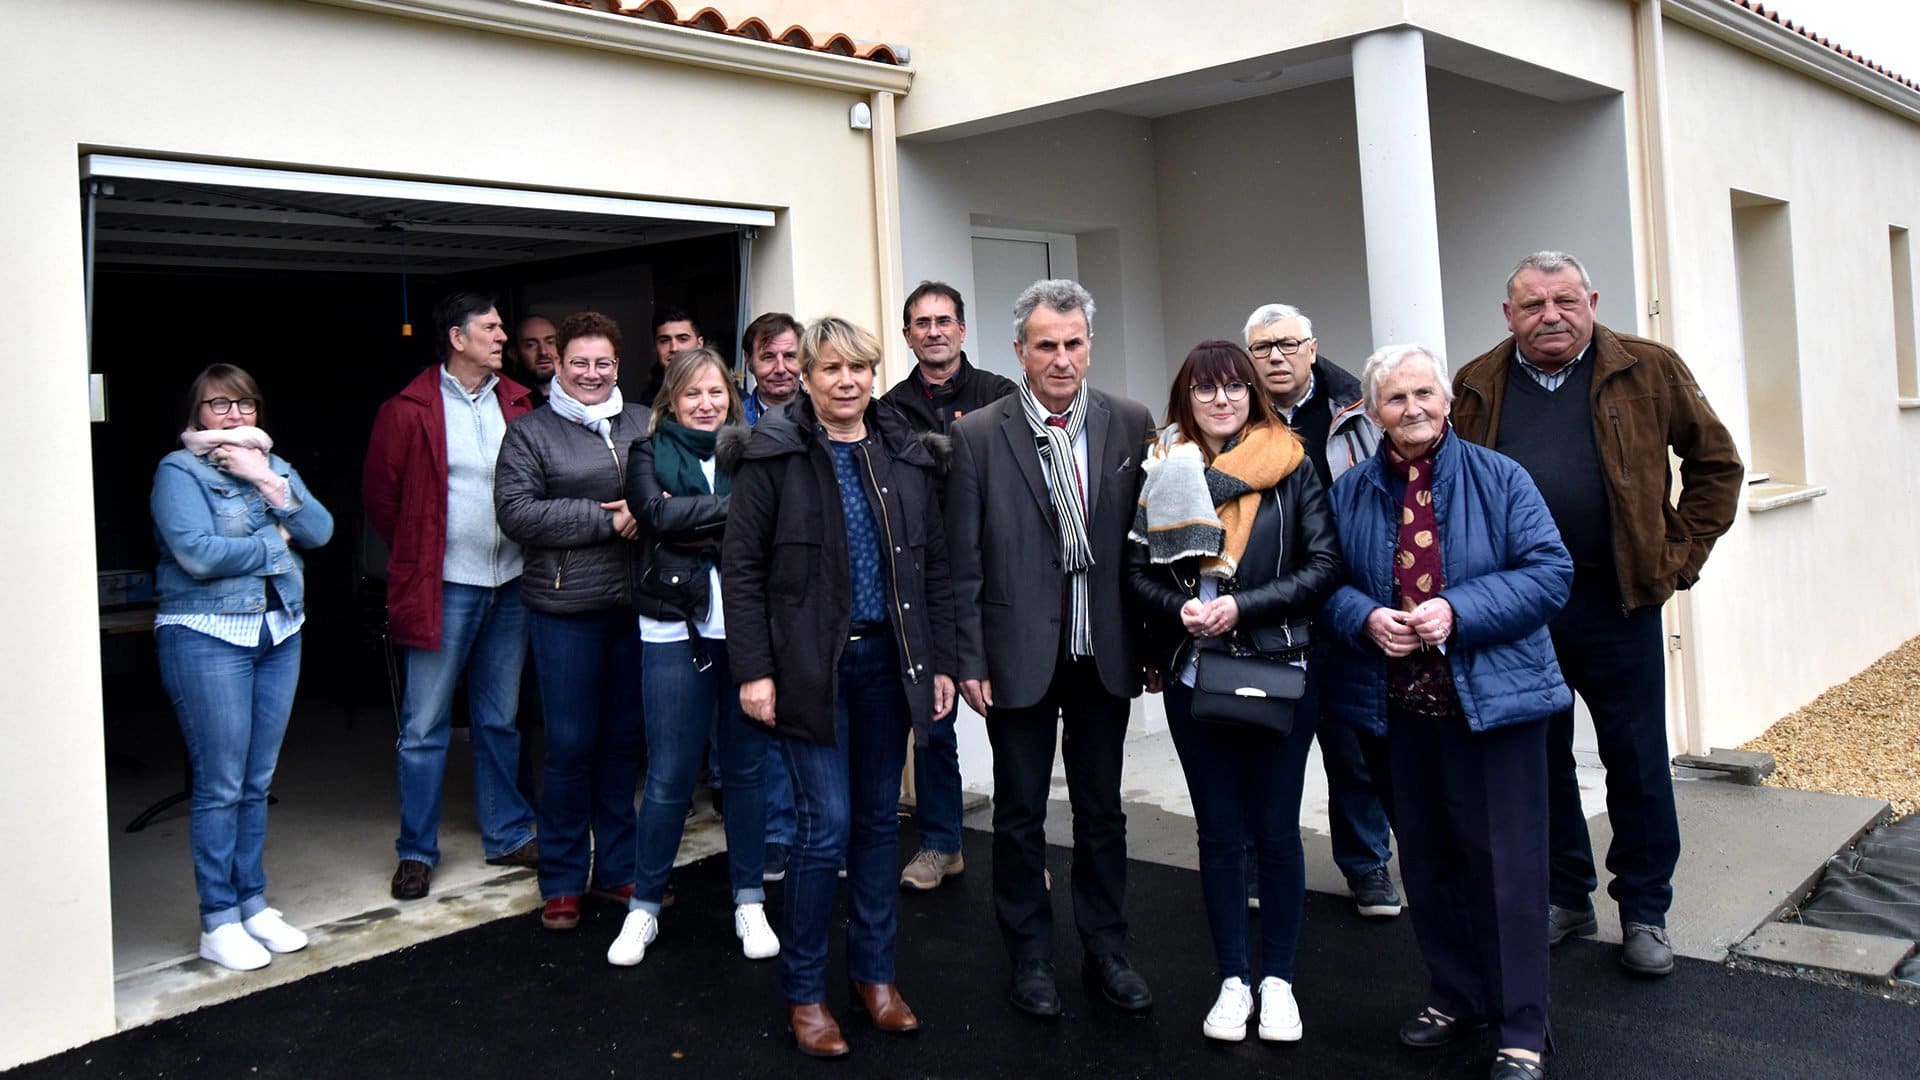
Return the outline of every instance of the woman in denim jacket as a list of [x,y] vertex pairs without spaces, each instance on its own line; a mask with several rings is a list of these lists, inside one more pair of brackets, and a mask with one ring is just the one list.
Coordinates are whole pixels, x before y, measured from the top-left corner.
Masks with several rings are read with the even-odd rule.
[[316,548],[331,538],[333,520],[286,461],[271,453],[272,441],[257,425],[262,398],[252,376],[232,365],[212,364],[191,386],[182,448],[164,457],[157,470],[150,501],[158,551],[156,641],[162,679],[181,725],[192,773],[190,833],[201,916],[200,956],[233,970],[265,967],[272,953],[304,948],[308,937],[266,904],[263,858],[269,789],[298,681],[304,607],[302,562],[294,547]]

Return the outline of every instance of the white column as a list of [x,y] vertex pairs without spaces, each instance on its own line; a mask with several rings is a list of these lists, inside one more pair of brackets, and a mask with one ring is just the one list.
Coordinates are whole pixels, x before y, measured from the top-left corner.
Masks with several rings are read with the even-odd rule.
[[1416,28],[1397,28],[1362,36],[1353,44],[1352,59],[1373,346],[1414,342],[1445,351],[1445,332],[1423,36]]

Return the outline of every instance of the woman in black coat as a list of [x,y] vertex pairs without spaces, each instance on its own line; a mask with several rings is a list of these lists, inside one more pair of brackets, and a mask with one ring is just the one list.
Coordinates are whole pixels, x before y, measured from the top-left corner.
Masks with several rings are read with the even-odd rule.
[[1244,1040],[1254,1004],[1249,958],[1245,855],[1249,831],[1258,857],[1262,942],[1258,1035],[1265,1040],[1294,1041],[1303,1030],[1292,986],[1305,887],[1299,817],[1304,771],[1317,720],[1311,696],[1269,707],[1272,728],[1196,718],[1196,684],[1209,663],[1255,650],[1299,670],[1298,685],[1304,692],[1309,628],[1313,614],[1339,581],[1337,538],[1321,484],[1299,441],[1277,416],[1248,354],[1233,342],[1214,340],[1196,346],[1177,373],[1168,404],[1168,427],[1150,452],[1128,558],[1128,585],[1147,636],[1150,668],[1164,686],[1169,727],[1188,782],[1198,833],[1202,889],[1222,984],[1202,1026],[1207,1038]]
[[843,1056],[848,1046],[824,1003],[826,959],[838,869],[846,867],[848,890],[847,964],[853,1002],[883,1031],[915,1031],[917,1020],[893,987],[898,783],[910,728],[922,743],[929,724],[948,721],[954,699],[955,637],[945,540],[937,498],[934,455],[896,409],[872,399],[881,346],[869,332],[830,316],[807,327],[799,342],[805,398],[762,418],[741,451],[721,557],[728,648],[744,714],[772,730],[793,782],[799,824],[786,878],[781,982],[799,1049],[812,1056]]

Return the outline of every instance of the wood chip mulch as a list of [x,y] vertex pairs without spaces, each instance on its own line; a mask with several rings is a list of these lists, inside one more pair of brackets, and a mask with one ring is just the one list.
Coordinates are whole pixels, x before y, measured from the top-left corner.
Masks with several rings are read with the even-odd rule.
[[1826,690],[1817,699],[1779,721],[1741,749],[1772,753],[1777,767],[1768,785],[1888,800],[1897,819],[1920,811],[1920,636],[1891,651],[1852,679]]

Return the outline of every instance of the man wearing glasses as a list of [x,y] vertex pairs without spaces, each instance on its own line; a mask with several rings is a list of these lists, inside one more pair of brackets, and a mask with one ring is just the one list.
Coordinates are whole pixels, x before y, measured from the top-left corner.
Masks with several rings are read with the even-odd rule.
[[[959,292],[944,282],[924,281],[910,293],[903,307],[903,336],[917,363],[913,371],[884,396],[886,401],[903,410],[913,430],[947,435],[955,421],[969,412],[992,403],[1017,390],[1011,379],[972,366],[963,349],[967,333],[964,302]],[[927,892],[965,869],[960,849],[963,803],[955,726],[951,719],[930,726],[927,745],[915,750],[915,824],[922,846],[904,867],[900,879],[901,887]]]
[[[1250,314],[1243,332],[1257,369],[1263,372],[1276,410],[1303,442],[1308,457],[1328,490],[1336,478],[1374,453],[1382,433],[1363,412],[1359,381],[1342,369],[1319,358],[1311,321],[1294,306],[1276,303],[1262,306]],[[1332,853],[1363,917],[1383,919],[1397,917],[1403,906],[1387,868],[1391,855],[1389,823],[1373,773],[1384,770],[1384,747],[1371,745],[1377,739],[1346,724],[1324,723],[1316,731],[1328,784]],[[1316,665],[1309,664],[1308,698],[1317,699]]]

